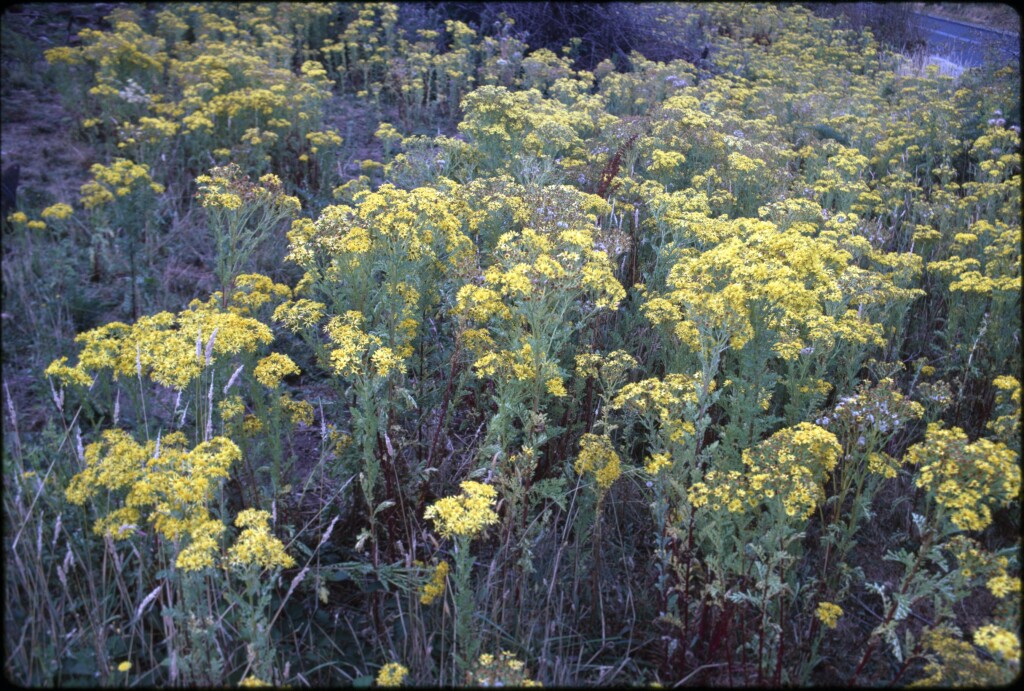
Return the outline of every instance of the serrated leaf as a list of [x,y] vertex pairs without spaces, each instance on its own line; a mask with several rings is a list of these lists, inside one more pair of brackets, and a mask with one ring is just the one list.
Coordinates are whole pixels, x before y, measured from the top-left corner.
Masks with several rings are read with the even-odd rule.
[[545,500],[551,500],[556,504],[564,511],[566,508],[565,478],[558,478],[556,479],[547,479],[539,481],[532,486],[530,490],[530,496],[533,501],[538,502]]
[[903,652],[898,637],[893,629],[890,628],[885,630],[885,638],[891,649],[895,658],[902,663],[903,661]]
[[896,594],[895,597],[896,605],[896,609],[893,617],[895,621],[901,621],[907,618],[910,613],[911,609],[904,595]]

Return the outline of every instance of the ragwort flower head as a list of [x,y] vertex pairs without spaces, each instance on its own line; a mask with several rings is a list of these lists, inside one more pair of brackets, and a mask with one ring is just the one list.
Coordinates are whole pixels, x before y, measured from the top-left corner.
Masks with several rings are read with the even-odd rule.
[[443,498],[426,508],[424,517],[433,520],[436,529],[443,537],[462,536],[473,538],[479,535],[485,528],[498,522],[498,517],[493,508],[496,498],[496,491],[492,486],[472,481],[465,481],[460,484],[462,494]]
[[265,569],[277,567],[291,567],[295,565],[295,560],[285,552],[284,546],[279,539],[271,534],[269,526],[270,514],[263,510],[245,509],[236,516],[235,525],[244,529],[233,546],[228,551],[228,562],[233,566],[255,565]]
[[435,569],[430,581],[424,586],[421,598],[421,604],[428,605],[432,603],[446,591],[446,579],[450,569],[449,565],[447,561],[441,561]]
[[843,615],[843,611],[841,607],[833,603],[827,602],[820,602],[816,609],[816,615],[822,623],[832,629],[836,628],[838,619]]
[[257,363],[254,372],[254,376],[258,382],[269,388],[275,388],[279,385],[282,378],[289,375],[296,375],[300,373],[299,367],[286,355],[278,353],[272,353]]
[[1021,649],[1018,635],[1012,632],[995,625],[985,625],[974,632],[974,640],[975,644],[1002,658],[1007,662],[1019,667],[1021,658]]
[[601,493],[607,490],[621,474],[621,462],[609,436],[586,433],[581,437],[579,454],[574,466],[576,472],[581,475],[587,472],[593,473]]
[[1001,443],[982,438],[969,444],[967,435],[959,428],[943,429],[940,423],[930,423],[924,441],[909,448],[905,456],[905,462],[919,467],[916,485],[928,491],[943,511],[948,511],[950,521],[960,530],[983,530],[992,522],[991,507],[1009,504],[1018,498],[1020,490],[1020,470],[1018,453]]
[[400,687],[408,675],[408,669],[404,666],[395,662],[384,665],[380,670],[376,679],[377,685],[383,687]]
[[743,450],[742,458],[747,470],[746,477],[752,490],[765,500],[771,500],[777,495],[782,504],[787,516],[801,518],[809,517],[818,503],[824,498],[823,485],[827,476],[835,467],[843,450],[835,436],[818,425],[804,422],[792,427],[783,429],[752,449]]

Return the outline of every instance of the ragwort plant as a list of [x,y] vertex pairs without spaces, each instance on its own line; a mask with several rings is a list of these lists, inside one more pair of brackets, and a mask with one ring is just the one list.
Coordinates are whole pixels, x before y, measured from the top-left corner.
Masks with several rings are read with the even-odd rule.
[[[75,135],[99,157],[73,206],[53,198],[11,214],[5,232],[5,315],[26,304],[29,328],[71,342],[71,314],[31,307],[31,296],[72,291],[75,273],[125,283],[120,317],[78,326],[78,353],[46,354],[37,390],[54,405],[46,426],[5,366],[5,597],[5,670],[26,683],[279,684],[667,683],[678,684],[1003,684],[1019,672],[1019,577],[1020,249],[1019,69],[987,66],[953,76],[911,66],[864,30],[848,30],[803,8],[710,4],[674,18],[706,47],[700,61],[654,62],[636,51],[579,71],[572,51],[533,50],[507,17],[487,28],[389,3],[259,4],[114,8],[107,26],[45,53],[81,123]],[[213,236],[213,252],[196,264],[215,281],[161,294],[151,287],[203,246],[192,232]],[[63,246],[73,245],[64,272],[13,256]],[[291,222],[284,266],[271,262],[284,222]]]

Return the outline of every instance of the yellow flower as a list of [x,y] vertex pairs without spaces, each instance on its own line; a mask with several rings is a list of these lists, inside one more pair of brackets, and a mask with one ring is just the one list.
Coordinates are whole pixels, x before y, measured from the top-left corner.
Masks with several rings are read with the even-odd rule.
[[295,560],[285,552],[284,544],[271,534],[269,526],[270,514],[263,510],[245,509],[236,516],[235,525],[244,529],[234,544],[228,551],[228,562],[233,566],[257,565],[265,569],[276,567],[291,567],[295,565]]
[[491,486],[473,481],[465,481],[460,484],[462,494],[440,499],[425,510],[424,517],[433,520],[436,529],[444,537],[450,537],[454,535],[466,536],[472,538],[480,534],[485,528],[498,522],[498,515],[492,510],[496,497],[496,490]]
[[386,377],[392,370],[397,369],[402,365],[403,360],[397,356],[391,348],[385,347],[380,347],[375,351],[371,357],[371,361],[376,369],[379,376]]
[[132,663],[126,660],[119,663],[117,669],[121,672],[128,672],[132,667]]
[[45,208],[41,213],[41,217],[45,219],[63,220],[69,217],[73,214],[73,210],[70,205],[63,203],[58,203]]
[[906,462],[919,468],[915,484],[929,492],[940,507],[949,513],[950,521],[960,530],[983,530],[992,522],[991,506],[1008,504],[1018,497],[1020,489],[1020,469],[1017,453],[1002,443],[983,438],[969,444],[967,434],[958,428],[943,429],[941,423],[928,424],[924,441],[909,448],[904,457]]
[[546,382],[546,388],[551,395],[557,397],[564,397],[568,395],[561,377],[551,377]]
[[408,669],[404,666],[398,663],[388,663],[382,667],[378,674],[376,681],[378,686],[389,687],[396,687],[401,686],[408,674]]
[[233,395],[222,399],[218,404],[218,408],[221,414],[222,420],[227,421],[233,420],[244,414],[245,408],[244,403],[241,397],[237,395]]
[[288,416],[293,425],[301,424],[312,425],[314,416],[314,411],[312,405],[306,401],[295,401],[286,395],[282,395],[279,400],[282,409]]
[[580,443],[580,452],[574,466],[577,473],[582,475],[586,472],[594,473],[600,493],[606,490],[621,474],[620,459],[613,446],[611,441],[607,436],[585,433],[582,437]]
[[1001,598],[1013,593],[1020,593],[1021,589],[1021,582],[1020,578],[1014,578],[1004,573],[996,576],[988,580],[986,585],[990,592],[997,597]]
[[421,604],[428,605],[445,592],[446,586],[446,578],[449,572],[449,565],[447,561],[441,561],[436,568],[430,582],[425,585],[421,597]]
[[663,469],[671,466],[671,459],[669,453],[656,453],[649,456],[649,457],[644,469],[649,475],[656,475]]
[[827,602],[822,602],[817,605],[816,614],[821,622],[832,629],[836,628],[838,619],[843,615],[843,611],[841,607],[833,603]]
[[82,370],[80,365],[73,368],[66,365],[68,358],[63,356],[50,364],[45,371],[44,374],[57,380],[63,385],[69,384],[87,387],[92,386],[93,380]]
[[254,372],[254,376],[258,382],[269,388],[276,388],[284,376],[300,374],[300,369],[287,355],[272,353],[257,363]]
[[296,332],[304,328],[315,325],[323,316],[325,308],[324,304],[306,299],[300,299],[283,303],[276,308],[273,314],[273,319],[283,324],[291,331]]
[[979,646],[1001,657],[1007,662],[1020,665],[1021,651],[1019,639],[1015,633],[994,625],[987,625],[978,629],[974,634],[974,643]]

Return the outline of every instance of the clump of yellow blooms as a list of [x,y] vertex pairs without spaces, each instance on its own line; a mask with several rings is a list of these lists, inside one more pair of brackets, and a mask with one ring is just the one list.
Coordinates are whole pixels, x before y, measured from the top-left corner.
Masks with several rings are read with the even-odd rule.
[[757,505],[760,496],[770,499],[774,496],[774,490],[768,489],[761,496],[750,490],[745,476],[736,471],[709,470],[704,476],[703,481],[692,484],[686,493],[693,508],[697,509],[707,506],[713,511],[726,510],[731,513],[742,513]]
[[331,364],[337,374],[344,376],[351,376],[361,373],[365,367],[364,356],[371,346],[376,346],[380,344],[380,337],[364,332],[361,327],[365,319],[361,312],[351,310],[340,316],[332,317],[326,326],[325,331],[333,343],[339,346],[330,352]]
[[836,466],[842,450],[834,435],[819,426],[804,422],[792,427],[783,429],[751,449],[744,449],[742,457],[746,472],[727,471],[723,473],[713,470],[707,473],[703,482],[694,483],[687,492],[695,509],[715,500],[731,512],[739,512],[763,502],[780,502],[787,517],[806,518],[812,514],[815,507],[824,497],[823,485],[828,473]]
[[556,397],[566,397],[568,394],[565,388],[563,380],[559,377],[551,377],[544,383],[549,394]]
[[227,562],[233,566],[257,565],[263,569],[270,569],[278,566],[287,568],[295,565],[295,560],[285,552],[284,546],[279,539],[272,535],[269,527],[270,513],[261,510],[245,509],[238,514],[234,522],[237,527],[244,528],[234,544],[228,549]]
[[326,308],[323,303],[313,301],[305,298],[286,302],[278,306],[273,313],[273,319],[281,323],[293,333],[309,327],[315,327],[322,318]]
[[792,427],[781,430],[751,450],[744,450],[743,457],[752,490],[767,498],[773,493],[779,495],[788,516],[809,517],[818,502],[824,498],[822,487],[828,473],[836,466],[842,450],[835,436],[819,426],[805,422]]
[[498,517],[493,508],[497,494],[493,486],[473,481],[465,481],[460,484],[462,494],[440,499],[425,510],[424,517],[433,521],[436,530],[444,537],[461,536],[474,538],[489,526],[498,523]]
[[[180,390],[186,387],[219,357],[254,351],[261,345],[269,344],[274,338],[270,329],[258,320],[221,310],[212,299],[207,302],[193,301],[189,308],[175,315],[167,312],[141,317],[131,326],[116,321],[78,335],[74,340],[84,345],[75,368],[82,372],[111,370],[114,378],[144,376],[161,385]],[[77,376],[64,372],[56,362],[53,366],[67,378]]]
[[291,398],[286,394],[282,394],[278,400],[283,411],[287,414],[289,419],[293,425],[303,424],[309,426],[313,424],[314,414],[313,406],[307,401],[297,401]]
[[[694,429],[692,423],[682,422],[678,419],[683,406],[697,403],[697,388],[700,384],[700,374],[686,375],[672,373],[661,379],[651,378],[627,384],[621,388],[610,404],[613,409],[630,410],[640,414],[654,414],[673,435],[678,436],[684,432],[692,433]],[[715,390],[715,383],[712,379],[707,386],[710,391]]]
[[1015,642],[1017,646],[1017,658],[1009,657],[1002,660],[983,659],[969,642],[962,640],[958,631],[946,626],[927,630],[921,638],[928,661],[923,669],[927,676],[912,683],[911,687],[932,687],[940,685],[954,687],[998,686],[1010,683],[1017,675],[1019,670],[1019,642],[1011,632],[1008,637],[992,635],[984,626],[975,633],[975,641],[979,646],[988,648],[987,644],[997,645],[1001,650],[1012,650]]
[[65,203],[58,203],[45,208],[40,214],[42,218],[50,220],[64,220],[68,218],[73,214],[73,210],[71,206]]
[[278,353],[272,353],[259,361],[254,370],[254,377],[261,384],[269,388],[275,388],[279,385],[282,378],[289,375],[296,375],[300,373],[299,367],[286,355]]
[[756,336],[755,328],[765,327],[776,356],[793,361],[806,347],[833,348],[837,341],[865,344],[884,344],[879,326],[870,322],[854,305],[865,300],[850,289],[854,284],[850,277],[862,271],[851,264],[852,254],[838,247],[835,242],[808,236],[795,227],[782,230],[765,220],[739,219],[719,228],[723,238],[703,251],[691,246],[680,250],[667,278],[667,292],[648,292],[642,310],[654,325],[664,325],[674,336],[698,353],[711,342],[727,342],[733,348],[741,348]]
[[1019,668],[1021,657],[1021,647],[1018,635],[1001,627],[994,625],[986,625],[976,630],[974,634],[974,643],[979,646],[1000,657],[1006,662]]
[[204,208],[228,211],[238,211],[244,205],[248,208],[260,208],[265,206],[269,209],[279,210],[287,214],[294,214],[301,210],[299,199],[283,194],[281,181],[276,175],[268,174],[259,178],[258,183],[253,183],[237,164],[230,163],[224,166],[213,167],[208,174],[200,175],[195,179],[198,189],[196,196]]
[[820,602],[816,609],[816,615],[822,623],[832,629],[836,628],[838,620],[843,614],[842,608],[834,603],[826,602]]
[[96,162],[90,169],[92,179],[80,187],[81,196],[80,201],[85,208],[90,210],[111,203],[117,198],[129,195],[136,191],[147,189],[156,194],[161,194],[165,191],[163,185],[153,182],[149,173],[149,166],[145,164],[138,164],[128,159],[118,158],[108,167]]
[[401,664],[392,662],[385,665],[381,668],[376,679],[377,686],[388,687],[396,687],[401,686],[408,674],[408,669]]
[[671,456],[667,453],[652,453],[648,458],[643,469],[650,475],[657,475],[662,469],[671,467],[672,463]]
[[[255,317],[258,310],[272,301],[290,298],[292,291],[287,285],[275,283],[267,276],[260,274],[241,274],[236,277],[227,310],[241,315]],[[213,296],[219,296],[215,292]]]
[[1017,453],[1000,442],[981,438],[969,444],[967,435],[960,428],[944,429],[940,423],[930,423],[924,441],[908,448],[904,461],[919,468],[915,484],[928,491],[943,511],[948,511],[951,522],[960,530],[983,530],[992,522],[991,507],[1008,504],[1018,498],[1020,490],[1020,470]]
[[224,398],[218,402],[217,406],[223,421],[232,421],[241,418],[245,411],[245,406],[242,397],[238,395],[231,395]]
[[445,592],[446,586],[446,579],[450,568],[447,561],[441,561],[435,569],[430,581],[424,586],[421,598],[421,604],[428,605],[432,603]]
[[79,367],[71,367],[66,364],[68,360],[67,356],[62,356],[50,364],[44,372],[45,376],[55,379],[63,385],[75,385],[85,387],[90,387],[93,383],[93,379]]
[[497,656],[487,653],[481,655],[471,669],[466,672],[466,684],[472,686],[539,687],[543,685],[529,678],[527,669],[522,661],[518,660],[512,652],[503,650]]
[[1014,377],[1007,375],[994,378],[993,385],[997,389],[995,402],[998,410],[1003,413],[988,423],[988,427],[996,436],[1000,440],[1011,447],[1016,445],[1018,452],[1021,438],[1020,431],[1021,407],[1021,382]]
[[104,490],[125,491],[122,507],[97,520],[93,530],[98,534],[124,540],[135,534],[143,520],[148,520],[159,534],[173,541],[188,535],[191,543],[177,556],[177,565],[184,570],[199,570],[214,565],[214,553],[218,547],[216,539],[225,528],[221,522],[210,518],[207,508],[221,482],[228,477],[229,468],[241,459],[241,452],[231,439],[216,437],[189,450],[184,433],[175,432],[144,444],[137,443],[126,431],[106,430],[100,440],[85,447],[86,468],[72,479],[66,491],[68,502],[81,505]]
[[603,356],[597,353],[584,353],[575,355],[576,371],[577,376],[584,377],[602,378],[608,382],[619,382],[629,370],[637,367],[638,363],[633,356],[622,350],[615,350]]
[[621,464],[620,459],[609,437],[605,435],[598,435],[586,432],[580,439],[580,450],[574,467],[579,476],[589,472],[593,474],[597,483],[600,493],[606,491],[621,474]]

